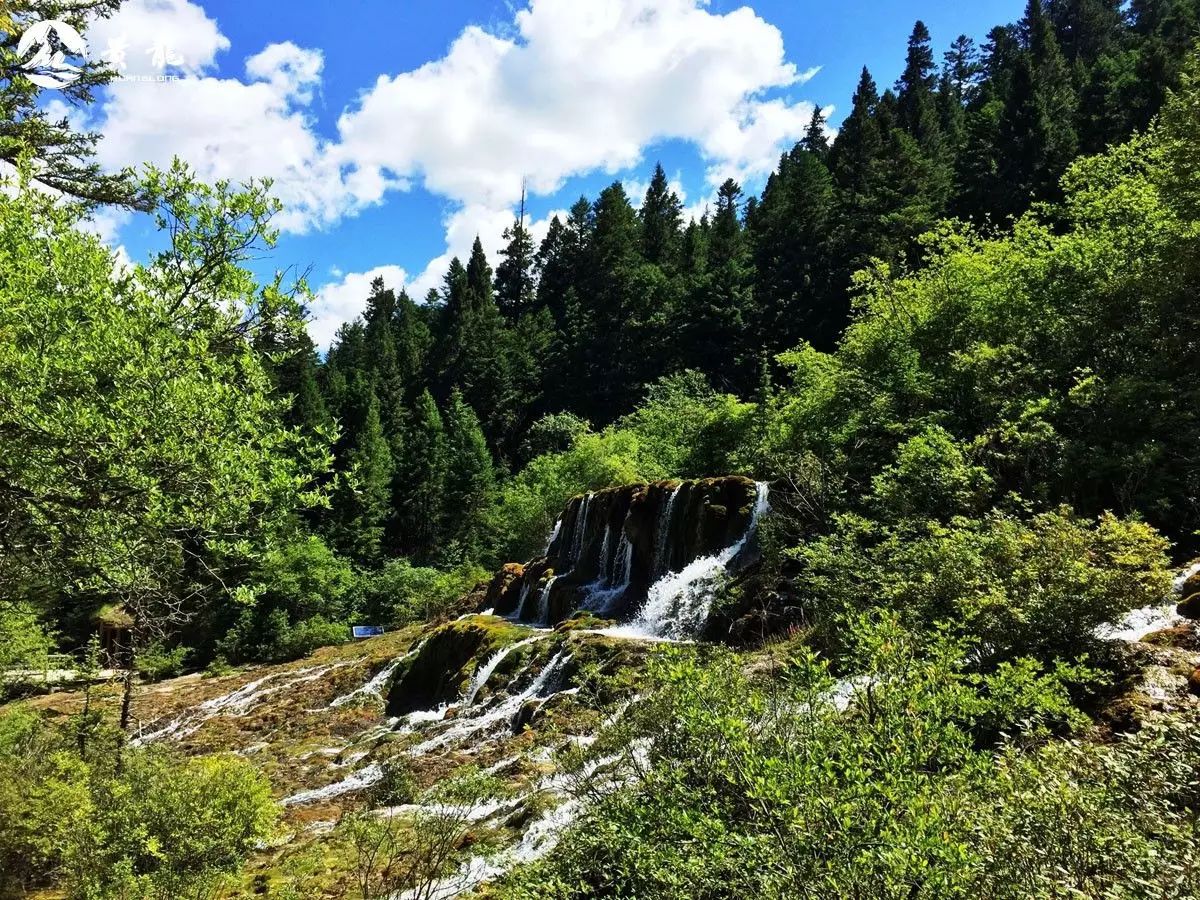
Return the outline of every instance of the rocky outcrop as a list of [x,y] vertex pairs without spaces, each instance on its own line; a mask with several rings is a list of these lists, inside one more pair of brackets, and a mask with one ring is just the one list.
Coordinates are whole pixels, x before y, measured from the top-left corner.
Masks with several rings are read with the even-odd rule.
[[448,623],[434,630],[405,668],[396,673],[387,700],[388,715],[399,716],[417,710],[430,709],[457,697],[468,673],[473,667],[473,661],[519,636],[518,630],[505,623],[482,618]]
[[[492,579],[484,603],[499,615],[552,625],[581,610],[617,620],[628,619],[645,602],[650,585],[668,573],[681,571],[695,560],[715,554],[738,543],[752,526],[758,489],[756,483],[742,476],[688,481],[668,481],[611,488],[572,498],[563,511],[544,555],[522,565],[508,564]],[[755,551],[749,544],[730,567],[743,567]]]

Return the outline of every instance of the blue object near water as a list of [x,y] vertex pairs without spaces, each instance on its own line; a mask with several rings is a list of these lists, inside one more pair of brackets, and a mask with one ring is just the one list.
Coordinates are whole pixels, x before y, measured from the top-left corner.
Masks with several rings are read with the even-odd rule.
[[355,639],[361,639],[381,636],[386,632],[382,626],[372,625],[357,625],[352,627],[352,634]]

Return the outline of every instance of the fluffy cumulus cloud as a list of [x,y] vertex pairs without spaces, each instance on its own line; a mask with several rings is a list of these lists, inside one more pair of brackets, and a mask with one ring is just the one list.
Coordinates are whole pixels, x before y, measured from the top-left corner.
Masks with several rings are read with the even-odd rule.
[[373,280],[380,276],[387,287],[398,288],[406,284],[407,276],[405,270],[395,265],[382,265],[365,272],[342,275],[340,280],[326,284],[317,292],[310,311],[312,318],[309,324],[310,336],[319,347],[327,349],[341,323],[351,321],[361,314]]
[[470,26],[454,42],[446,56],[410,72],[382,78],[339,120],[340,154],[348,166],[402,178],[421,178],[429,189],[459,201],[499,206],[515,202],[524,176],[536,193],[552,192],[570,176],[597,170],[616,172],[639,162],[647,145],[670,138],[693,141],[711,165],[710,178],[763,174],[775,163],[777,146],[800,137],[813,109],[810,103],[761,98],[764,91],[796,85],[812,76],[786,61],[781,33],[746,7],[718,16],[694,0],[535,0],[515,17],[515,34],[504,38]]
[[502,32],[467,26],[443,56],[412,71],[381,75],[338,120],[336,134],[320,135],[307,108],[321,87],[322,53],[288,43],[271,44],[246,60],[243,78],[217,77],[211,68],[230,43],[198,5],[187,0],[129,0],[117,16],[93,29],[93,46],[126,46],[127,56],[182,76],[175,82],[149,84],[132,79],[113,85],[102,111],[102,163],[116,167],[143,160],[164,163],[179,154],[207,178],[271,177],[288,212],[279,225],[293,233],[325,227],[415,183],[447,199],[446,250],[409,284],[418,296],[437,281],[451,255],[464,255],[478,232],[494,253],[525,179],[533,194],[550,194],[572,176],[599,171],[616,173],[641,162],[648,146],[670,139],[692,142],[704,159],[710,186],[728,177],[754,179],[771,170],[781,149],[800,137],[812,113],[812,104],[779,96],[813,76],[787,60],[780,31],[745,7],[722,15],[708,10],[706,0],[531,0]]

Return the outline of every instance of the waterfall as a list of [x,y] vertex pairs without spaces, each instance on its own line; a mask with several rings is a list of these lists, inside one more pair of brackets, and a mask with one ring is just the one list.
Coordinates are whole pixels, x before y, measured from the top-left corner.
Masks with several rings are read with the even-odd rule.
[[532,589],[532,581],[526,579],[522,586],[515,612],[511,617],[512,618],[519,621],[524,614],[526,602]]
[[554,575],[547,580],[539,598],[538,616],[537,620],[539,624],[548,624],[550,611],[549,605],[551,590],[558,576]]
[[659,520],[657,524],[654,554],[650,570],[652,577],[657,578],[663,575],[669,566],[669,535],[674,505],[683,486],[679,484],[670,493],[660,512]]
[[612,533],[612,525],[610,520],[606,525],[598,562],[597,577],[598,582],[602,580],[609,584],[611,575],[610,570],[609,556]]
[[560,675],[572,656],[561,650],[545,665],[541,671],[525,689],[518,693],[507,697],[499,704],[489,708],[476,708],[473,715],[465,712],[462,716],[454,719],[447,730],[407,750],[408,755],[419,757],[490,728],[504,722],[510,729],[525,702],[533,698],[545,698],[547,690]]
[[360,697],[367,696],[379,697],[388,681],[402,663],[414,656],[419,650],[423,643],[419,643],[410,650],[387,665],[362,686],[346,694],[336,698],[329,704],[328,708],[333,709],[347,704]]
[[570,558],[570,562],[575,563],[579,560],[586,534],[586,529],[590,507],[590,502],[593,494],[589,491],[584,497],[580,504],[574,525]]
[[539,634],[503,648],[494,654],[476,672],[464,696],[462,707],[470,707],[478,693],[486,683],[495,670],[507,655],[516,650],[542,639],[545,635]]
[[548,556],[553,545],[560,533],[562,525],[562,517],[558,517],[555,521],[554,525],[548,537],[545,549],[542,556]]
[[717,581],[729,564],[744,548],[756,531],[759,519],[769,511],[768,488],[765,483],[757,483],[755,506],[747,529],[739,541],[716,554],[694,560],[678,572],[665,574],[652,584],[645,603],[635,620],[628,626],[610,629],[610,633],[644,637],[683,639],[695,636],[707,621],[717,586]]
[[1200,563],[1196,563],[1183,570],[1173,579],[1172,590],[1176,596],[1164,599],[1162,603],[1133,610],[1125,615],[1119,622],[1102,624],[1095,629],[1094,634],[1100,639],[1136,642],[1154,632],[1177,625],[1183,621],[1176,608],[1185,583],[1193,575],[1200,571]]

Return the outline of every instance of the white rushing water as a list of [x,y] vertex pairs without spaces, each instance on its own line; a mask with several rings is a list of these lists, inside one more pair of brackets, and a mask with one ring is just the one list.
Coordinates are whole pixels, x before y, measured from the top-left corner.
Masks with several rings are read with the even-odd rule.
[[382,780],[384,773],[382,767],[377,764],[372,764],[340,781],[323,787],[297,793],[279,801],[282,806],[291,806],[327,800],[362,790],[373,785]]
[[512,652],[545,638],[546,634],[539,634],[505,647],[498,651],[483,664],[479,668],[472,679],[463,700],[463,707],[470,707],[474,701],[479,692],[502,661]]
[[555,575],[547,579],[543,588],[540,594],[538,609],[537,622],[543,625],[548,624],[550,611],[549,604],[552,587],[559,576]]
[[545,548],[542,555],[547,557],[554,542],[560,533],[562,525],[562,519],[560,516],[555,522],[547,540]]
[[[149,732],[142,732],[130,742],[132,746],[138,747],[166,738],[181,740],[199,730],[206,721],[221,715],[244,716],[268,697],[298,685],[319,680],[331,671],[346,666],[348,661],[324,666],[310,667],[288,672],[275,672],[250,682],[228,693],[203,702],[192,709],[186,711],[177,718]],[[291,677],[279,684],[287,675]]]
[[757,483],[755,506],[747,529],[739,541],[716,554],[694,560],[678,572],[668,572],[651,585],[646,601],[635,620],[627,625],[604,630],[612,635],[647,638],[684,639],[693,637],[701,630],[707,620],[718,585],[718,579],[725,574],[728,565],[738,556],[755,534],[760,518],[769,511],[768,488],[765,483]]
[[501,702],[493,706],[470,707],[461,711],[444,731],[429,738],[407,751],[411,756],[422,756],[474,736],[485,730],[492,730],[501,725],[511,728],[512,723],[526,701],[532,699],[548,699],[554,680],[558,678],[571,656],[560,650],[543,668],[525,689],[516,694],[508,696]]
[[1173,590],[1174,596],[1161,603],[1134,610],[1129,613],[1118,622],[1101,625],[1095,631],[1096,636],[1103,639],[1136,642],[1155,632],[1178,624],[1185,620],[1177,612],[1178,599],[1187,580],[1200,571],[1200,561],[1186,568],[1173,579]]
[[352,702],[362,697],[381,697],[383,689],[401,664],[416,655],[422,645],[420,642],[405,653],[388,664],[362,686],[344,695],[335,698],[329,705],[329,709],[337,708]]
[[656,540],[650,571],[653,578],[660,578],[668,569],[669,537],[670,527],[675,503],[682,489],[682,484],[671,491],[666,502],[660,512],[659,520],[656,525]]

